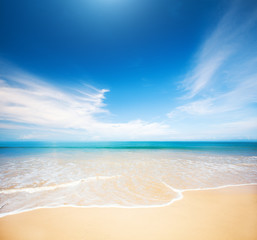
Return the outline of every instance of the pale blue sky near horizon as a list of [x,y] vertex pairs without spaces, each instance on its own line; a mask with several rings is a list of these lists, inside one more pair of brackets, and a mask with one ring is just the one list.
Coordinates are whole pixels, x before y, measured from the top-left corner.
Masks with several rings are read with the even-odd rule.
[[158,1],[150,0],[86,0],[64,1],[58,0],[37,2],[30,0],[2,0],[0,10],[0,141],[20,140],[25,141],[120,141],[218,140],[257,140],[257,2],[252,0],[241,1],[187,0],[178,1],[162,0]]

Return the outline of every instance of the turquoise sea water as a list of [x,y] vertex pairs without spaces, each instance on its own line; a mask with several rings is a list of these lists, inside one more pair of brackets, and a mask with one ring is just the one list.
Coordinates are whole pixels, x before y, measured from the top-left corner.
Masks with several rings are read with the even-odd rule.
[[126,142],[31,142],[27,141],[25,142],[0,142],[0,148],[63,148],[73,148],[96,149],[164,149],[185,150],[189,150],[219,152],[226,153],[224,152],[232,153],[257,154],[257,142],[205,142],[201,141],[197,142],[180,141],[176,142],[132,142],[128,141]]
[[257,142],[251,142],[85,142],[54,142],[0,142],[0,216],[42,207],[74,206],[87,207],[97,206],[102,207],[151,207],[167,205],[182,197],[182,192],[191,189],[198,189],[213,188],[228,185],[249,184],[257,182]]

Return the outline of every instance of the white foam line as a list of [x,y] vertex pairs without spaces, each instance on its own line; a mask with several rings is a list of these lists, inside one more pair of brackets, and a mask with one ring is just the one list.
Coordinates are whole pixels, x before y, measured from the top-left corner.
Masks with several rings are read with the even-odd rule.
[[181,190],[181,192],[191,191],[195,191],[208,190],[223,189],[221,188],[234,187],[246,186],[253,185],[257,185],[257,183],[245,183],[245,184],[225,185],[215,187],[201,188],[185,189]]
[[87,208],[116,208],[127,209],[150,208],[154,208],[170,206],[172,204],[176,201],[180,200],[184,198],[183,192],[190,191],[197,191],[212,190],[225,188],[230,187],[237,187],[242,186],[257,185],[257,183],[235,184],[237,185],[225,185],[216,187],[206,188],[185,189],[184,190],[176,189],[164,182],[162,182],[165,186],[169,188],[173,191],[177,193],[178,193],[178,197],[175,198],[168,202],[168,203],[156,205],[145,205],[125,206],[117,204],[103,205],[98,205],[80,206],[72,204],[68,205],[49,206],[30,208],[31,209],[16,210],[12,212],[0,214],[0,218],[7,216],[12,215],[18,214],[31,211],[33,210],[42,209],[50,209],[62,207]]
[[121,175],[116,175],[114,176],[99,176],[91,177],[84,179],[80,179],[80,180],[67,183],[59,184],[58,185],[41,187],[27,188],[11,189],[1,190],[0,193],[5,194],[10,194],[22,192],[33,193],[38,192],[55,190],[61,188],[69,187],[71,186],[75,186],[83,182],[89,182],[93,181],[110,179],[115,178],[121,177]]

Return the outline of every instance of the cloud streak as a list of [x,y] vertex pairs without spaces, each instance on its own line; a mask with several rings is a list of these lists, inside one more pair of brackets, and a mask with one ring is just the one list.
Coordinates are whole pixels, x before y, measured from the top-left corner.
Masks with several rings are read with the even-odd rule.
[[[92,115],[98,113],[105,112],[102,101],[104,98],[105,89],[99,90],[95,89],[91,94],[81,92],[81,95],[69,95],[41,83],[37,80],[33,82],[13,78],[8,84],[7,81],[1,80],[0,83],[0,94],[1,98],[0,102],[1,112],[1,120],[47,126],[68,128],[71,127],[87,128],[82,125],[81,119],[88,122],[92,121]],[[12,85],[9,83],[18,84],[18,86]]]
[[255,122],[257,118],[256,104],[257,102],[257,49],[256,45],[257,13],[256,6],[244,11],[239,10],[245,2],[237,1],[230,9],[220,20],[217,25],[205,40],[196,52],[193,65],[182,82],[183,91],[182,95],[179,99],[180,104],[167,114],[172,124],[177,124],[180,131],[181,135],[196,136],[195,138],[204,139],[213,136],[214,139],[252,138],[256,139],[257,129]]
[[[3,129],[26,129],[30,132],[27,132],[18,138],[23,139],[33,139],[40,138],[39,132],[48,131],[50,137],[54,132],[58,132],[63,135],[73,135],[81,137],[86,140],[117,140],[128,139],[132,140],[145,139],[156,139],[160,137],[167,137],[174,132],[169,126],[162,123],[154,122],[147,122],[140,120],[136,120],[124,123],[111,123],[98,120],[99,114],[105,116],[108,111],[104,103],[105,95],[110,90],[104,89],[98,89],[92,86],[84,84],[80,89],[75,89],[67,91],[54,87],[39,79],[33,76],[16,71],[16,74],[1,74],[0,85],[0,107],[1,111],[0,118],[1,122],[0,127]],[[41,136],[47,137],[45,132]]]
[[[227,71],[235,60],[233,58],[237,59],[238,63],[243,60],[237,58],[239,55],[246,62],[252,53],[245,57],[243,53],[245,51],[246,46],[251,47],[250,43],[246,38],[248,32],[254,29],[256,25],[257,15],[257,11],[255,8],[248,16],[240,16],[239,10],[241,6],[239,1],[224,15],[208,38],[203,42],[195,56],[195,61],[193,67],[187,74],[182,83],[183,88],[187,92],[184,96],[185,99],[193,98],[205,92],[206,88],[210,87],[213,81],[219,81],[222,75],[222,71]],[[252,44],[253,49],[255,50],[255,40]],[[257,56],[253,54],[251,57]]]
[[218,94],[217,96],[213,97],[207,97],[199,100],[193,101],[184,105],[178,107],[170,113],[170,117],[174,116],[180,112],[186,113],[192,115],[212,115],[225,113],[247,108],[249,105],[257,102],[257,74],[246,79],[231,90],[222,94]]

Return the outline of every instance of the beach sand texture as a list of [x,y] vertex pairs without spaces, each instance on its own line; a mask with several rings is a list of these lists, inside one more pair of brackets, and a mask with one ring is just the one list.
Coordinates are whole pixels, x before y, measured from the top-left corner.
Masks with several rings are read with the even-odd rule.
[[257,185],[248,185],[250,186],[230,187],[220,189],[189,191],[183,193],[184,198],[166,207],[146,208],[82,208],[64,207],[49,209],[40,209],[4,217],[0,219],[0,240],[40,240],[46,239],[51,240],[62,239],[77,240],[81,239],[96,240],[140,240],[146,239],[151,240],[191,239],[226,240],[224,239],[234,240],[257,240]]

